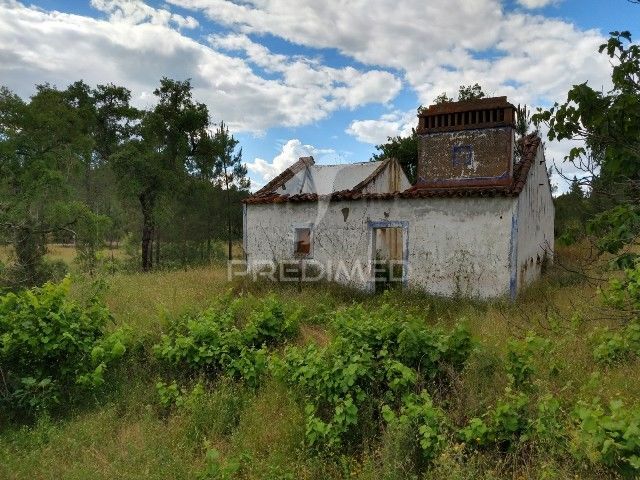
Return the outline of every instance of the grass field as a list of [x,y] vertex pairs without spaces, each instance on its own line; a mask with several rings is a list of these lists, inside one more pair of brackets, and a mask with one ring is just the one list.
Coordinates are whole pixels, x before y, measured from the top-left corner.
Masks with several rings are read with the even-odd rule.
[[[115,327],[123,326],[130,330],[134,347],[105,396],[56,418],[42,417],[35,424],[7,427],[0,435],[0,479],[158,479],[225,478],[225,472],[211,470],[207,452],[219,452],[221,465],[236,461],[239,465],[228,478],[298,479],[353,478],[408,478],[403,474],[388,472],[383,442],[377,441],[329,458],[304,450],[304,409],[278,381],[270,380],[255,391],[237,383],[220,379],[195,409],[180,410],[167,415],[158,413],[155,384],[161,372],[149,348],[179,315],[201,311],[221,294],[232,290],[232,296],[258,300],[271,292],[289,305],[300,305],[304,318],[317,319],[319,315],[359,302],[372,311],[385,302],[423,318],[426,326],[437,325],[447,329],[461,322],[466,323],[479,346],[458,378],[454,396],[446,408],[452,419],[462,421],[494,404],[507,384],[497,359],[505,355],[508,341],[534,332],[552,342],[553,347],[540,362],[543,366],[535,380],[537,387],[553,393],[565,405],[592,398],[621,399],[628,405],[640,404],[640,385],[637,360],[604,368],[594,363],[589,334],[595,327],[614,324],[615,320],[598,300],[598,281],[589,281],[558,266],[513,303],[434,298],[410,291],[372,296],[327,284],[304,285],[301,290],[295,285],[227,283],[225,266],[140,274],[117,273],[99,278],[104,298],[115,319]],[[536,452],[503,455],[493,451],[463,451],[456,441],[441,454],[432,468],[423,473],[424,478],[476,479],[523,478],[616,478],[612,470],[580,469],[562,455],[547,455]],[[333,333],[322,321],[304,321],[295,344],[326,343]],[[93,287],[95,279],[76,276],[73,295],[82,300]],[[582,256],[579,247],[561,250],[560,261],[570,265]],[[69,262],[73,257],[73,250],[55,246],[50,254]]]

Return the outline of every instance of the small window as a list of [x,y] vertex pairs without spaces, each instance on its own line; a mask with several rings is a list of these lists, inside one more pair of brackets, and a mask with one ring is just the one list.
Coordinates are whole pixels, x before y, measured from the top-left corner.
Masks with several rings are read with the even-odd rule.
[[311,228],[295,228],[295,236],[294,253],[301,255],[309,255],[311,252]]

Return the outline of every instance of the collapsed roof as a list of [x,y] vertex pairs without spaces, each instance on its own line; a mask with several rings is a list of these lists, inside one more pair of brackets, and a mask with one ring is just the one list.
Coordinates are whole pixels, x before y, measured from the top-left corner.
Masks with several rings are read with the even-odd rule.
[[[305,185],[297,181],[288,183],[291,179],[301,178],[300,173],[314,166],[313,157],[304,157],[283,172],[254,194],[243,201],[248,204],[258,204],[292,202],[336,201],[347,200],[376,199],[454,197],[493,197],[500,196],[513,197],[518,196],[525,186],[530,169],[535,160],[541,144],[541,138],[535,132],[519,140],[520,160],[514,165],[513,174],[508,183],[500,185],[466,183],[462,185],[416,185],[399,191],[377,192],[366,191],[365,187],[384,169],[385,163],[393,160],[352,164],[353,169],[345,169],[345,165],[322,166],[315,175],[310,173],[316,180]],[[333,178],[337,179],[330,190],[326,188],[332,171],[336,174]],[[290,190],[288,184],[302,186],[299,190]],[[372,172],[356,184],[358,178],[362,178],[366,172]],[[326,168],[326,172],[320,173],[322,168]],[[345,170],[344,177],[340,169]]]
[[399,192],[410,187],[409,182],[396,159],[388,159],[380,161],[333,165],[316,165],[313,157],[301,157],[298,161],[284,171],[246,200],[247,203],[264,203],[268,199],[276,197],[288,198],[306,196],[326,197],[340,192],[365,193],[390,193]]

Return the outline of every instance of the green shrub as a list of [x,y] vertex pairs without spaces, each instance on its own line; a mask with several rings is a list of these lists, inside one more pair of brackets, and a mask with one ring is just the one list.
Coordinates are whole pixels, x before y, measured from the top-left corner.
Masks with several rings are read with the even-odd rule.
[[421,470],[435,459],[442,449],[445,443],[445,433],[447,428],[445,416],[441,409],[435,406],[427,391],[422,391],[420,395],[410,394],[403,399],[399,412],[395,413],[387,404],[382,407],[382,415],[387,424],[386,440],[387,448],[392,451],[387,453],[384,463],[399,463],[417,471]]
[[548,353],[550,343],[548,340],[529,334],[522,340],[513,340],[508,342],[508,347],[505,365],[505,368],[512,384],[517,388],[530,388],[533,375],[536,371],[535,362],[536,358],[540,358],[544,353]]
[[0,391],[0,406],[10,411],[28,413],[50,409],[68,402],[80,393],[103,385],[105,370],[124,354],[126,340],[122,330],[106,335],[105,326],[112,319],[109,311],[95,299],[83,307],[67,298],[70,282],[68,278],[59,284],[46,283],[43,287],[0,296],[0,366],[3,379],[3,387]]
[[200,382],[196,383],[193,388],[189,390],[183,387],[179,388],[175,380],[170,384],[161,381],[156,384],[156,389],[159,399],[160,406],[167,410],[174,408],[179,409],[194,404],[205,392],[203,384]]
[[596,331],[593,335],[595,346],[593,351],[594,357],[598,362],[610,364],[627,359],[631,357],[640,355],[640,323],[636,322],[632,322],[624,327],[621,331],[614,331],[607,329]]
[[542,396],[536,404],[528,394],[521,392],[516,392],[507,387],[504,397],[497,402],[496,406],[488,411],[481,417],[472,418],[467,426],[458,431],[462,441],[473,448],[496,448],[502,451],[513,451],[519,446],[527,442],[535,442],[549,446],[555,447],[557,441],[562,435],[562,426],[560,416],[560,405],[557,399],[550,395]]
[[608,288],[602,292],[605,303],[615,308],[632,312],[636,312],[640,311],[640,259],[636,259],[632,267],[624,269],[624,278],[620,279],[612,279]]
[[400,408],[399,403],[421,383],[439,378],[449,367],[461,369],[471,350],[471,340],[468,332],[461,326],[449,334],[419,324],[415,319],[402,316],[397,308],[385,304],[375,311],[366,311],[360,304],[337,312],[332,321],[336,334],[328,346],[322,349],[314,345],[287,348],[282,359],[274,358],[272,364],[273,373],[300,396],[306,404],[307,426],[307,442],[310,447],[330,450],[340,446],[357,444],[366,431],[365,424],[380,422],[382,403],[389,409]]
[[577,425],[573,440],[574,453],[578,459],[585,459],[595,465],[602,464],[608,467],[612,467],[628,473],[640,474],[640,409],[626,409],[621,401],[611,401],[607,409],[603,407],[597,399],[590,404],[579,402],[574,411],[574,415]]
[[285,315],[284,306],[272,296],[263,301],[261,306],[250,314],[249,319],[245,325],[240,325],[239,312],[242,306],[241,300],[230,301],[224,297],[218,304],[197,315],[184,317],[172,325],[170,333],[163,335],[159,344],[154,346],[154,351],[158,358],[175,367],[195,373],[203,373],[214,375],[225,373],[237,379],[241,379],[251,386],[257,386],[263,374],[267,371],[268,363],[267,347],[276,345],[293,336],[297,331],[299,310]]

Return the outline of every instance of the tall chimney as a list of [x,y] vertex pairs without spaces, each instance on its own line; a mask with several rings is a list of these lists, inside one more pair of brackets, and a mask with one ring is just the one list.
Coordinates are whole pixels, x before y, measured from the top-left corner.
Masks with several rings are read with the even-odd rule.
[[515,107],[507,101],[506,97],[489,98],[438,104],[423,110],[418,114],[419,121],[417,131],[419,144],[418,177],[418,185],[435,187],[464,186],[504,185],[510,183],[513,172],[513,160],[515,117]]

